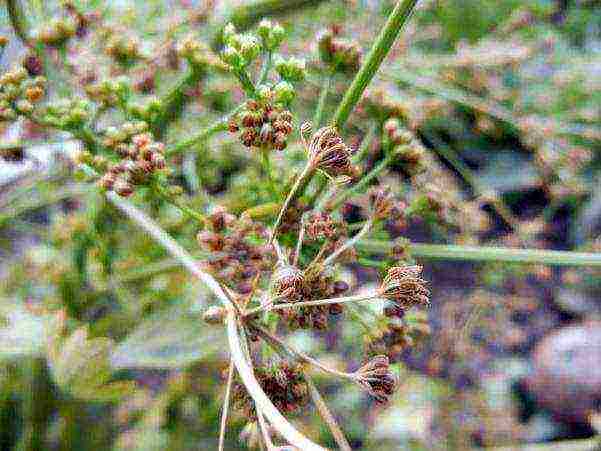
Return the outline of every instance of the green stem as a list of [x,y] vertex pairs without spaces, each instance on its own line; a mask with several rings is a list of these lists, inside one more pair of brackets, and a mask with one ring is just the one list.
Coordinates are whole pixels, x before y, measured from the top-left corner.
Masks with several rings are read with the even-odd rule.
[[325,106],[329,92],[331,83],[333,78],[333,71],[324,75],[320,94],[314,115],[313,120],[313,125],[314,129],[319,129],[323,116]]
[[273,60],[273,53],[270,49],[264,53],[263,63],[260,74],[258,78],[257,86],[259,86],[267,81],[268,76],[272,66]]
[[206,140],[215,134],[224,131],[228,130],[228,123],[231,117],[241,110],[242,105],[236,108],[228,114],[221,118],[211,125],[192,136],[170,146],[166,150],[165,155],[170,156],[180,154],[184,152],[189,148],[194,146]]
[[31,42],[28,34],[28,30],[29,26],[24,14],[22,6],[19,0],[6,0],[7,11],[11,25],[14,30],[16,35],[22,40],[25,45],[31,46]]
[[256,93],[255,87],[246,70],[239,70],[234,72],[241,85],[245,93],[249,97],[255,97]]
[[[462,260],[532,264],[542,264],[558,266],[578,266],[601,267],[601,254],[565,251],[530,249],[520,249],[496,247],[488,247],[433,244],[411,243],[408,248],[412,256],[419,258],[439,260]],[[364,240],[356,245],[364,250],[372,252],[385,253],[389,252],[394,243],[390,242],[371,240]]]
[[276,186],[276,183],[273,176],[271,163],[269,154],[269,150],[264,145],[261,149],[261,161],[263,169],[267,177],[268,181],[269,189],[271,193],[274,200],[278,200],[280,198],[278,190]]
[[356,164],[362,161],[365,157],[369,151],[370,146],[379,128],[379,125],[375,123],[370,127],[361,144],[359,148],[352,158],[352,162]]
[[338,128],[342,127],[376,73],[384,59],[393,46],[394,43],[404,25],[410,16],[418,0],[405,0],[397,2],[386,23],[378,36],[358,73],[347,91],[332,120],[332,125]]

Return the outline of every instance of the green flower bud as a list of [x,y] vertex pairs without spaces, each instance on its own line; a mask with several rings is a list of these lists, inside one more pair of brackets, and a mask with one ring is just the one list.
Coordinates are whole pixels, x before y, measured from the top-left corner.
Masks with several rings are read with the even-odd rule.
[[256,37],[249,35],[242,35],[240,42],[240,48],[239,50],[242,55],[247,63],[251,62],[259,55],[260,51],[260,45]]
[[289,82],[285,81],[281,81],[275,86],[274,90],[275,98],[276,102],[280,102],[286,104],[290,103],[294,98],[296,93],[294,88]]
[[32,113],[34,109],[34,105],[30,102],[26,100],[19,100],[21,101],[17,102],[16,107],[19,112],[23,114],[28,114]]
[[281,77],[283,79],[287,81],[302,81],[305,77],[305,60],[294,57],[289,58],[291,59],[286,60],[280,57],[276,60],[276,70]]
[[221,56],[224,62],[231,66],[235,69],[241,69],[244,65],[243,57],[236,49],[228,45],[222,52]]
[[283,40],[285,36],[285,31],[282,26],[278,24],[274,24],[272,28],[266,43],[269,50],[273,50],[279,47]]
[[229,42],[228,42],[237,32],[235,27],[232,23],[228,23],[224,28],[223,33],[223,39],[224,43],[229,44]]
[[271,100],[273,96],[273,92],[271,88],[267,85],[262,84],[264,85],[261,85],[256,88],[257,98],[262,101],[267,102]]
[[267,41],[269,37],[271,31],[273,27],[273,25],[271,21],[267,19],[263,19],[258,25],[257,29],[257,33],[262,40],[264,46]]

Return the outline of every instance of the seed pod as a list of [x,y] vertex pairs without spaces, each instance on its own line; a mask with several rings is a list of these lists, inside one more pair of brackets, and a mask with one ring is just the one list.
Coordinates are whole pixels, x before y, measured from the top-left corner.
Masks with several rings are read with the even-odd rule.
[[114,184],[113,189],[118,195],[124,197],[128,197],[132,195],[134,190],[133,185],[126,181],[122,179],[118,179]]

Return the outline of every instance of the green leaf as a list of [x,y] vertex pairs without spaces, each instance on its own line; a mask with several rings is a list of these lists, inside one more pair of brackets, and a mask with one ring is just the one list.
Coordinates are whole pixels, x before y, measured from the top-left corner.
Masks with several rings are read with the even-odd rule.
[[159,313],[145,320],[121,343],[114,350],[111,355],[111,363],[114,369],[133,368],[174,368],[186,366],[226,348],[223,331],[220,327],[208,326],[197,316],[175,309]]

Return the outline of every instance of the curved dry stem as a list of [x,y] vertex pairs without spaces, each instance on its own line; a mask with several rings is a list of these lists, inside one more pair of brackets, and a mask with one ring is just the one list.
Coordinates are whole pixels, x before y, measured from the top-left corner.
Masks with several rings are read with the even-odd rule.
[[325,451],[325,449],[309,439],[295,428],[277,409],[269,399],[260,386],[253,373],[243,353],[237,329],[236,313],[227,295],[219,284],[210,274],[206,273],[199,268],[193,258],[172,238],[166,233],[150,218],[143,212],[126,200],[109,191],[107,198],[147,232],[175,258],[179,260],[188,271],[203,282],[224,305],[229,310],[226,317],[228,340],[230,346],[231,358],[243,382],[254,401],[258,410],[262,412],[281,435],[291,444],[305,450]]
[[234,365],[231,360],[228,371],[228,375],[222,413],[220,427],[220,432],[218,446],[219,451],[224,451],[225,433],[227,424],[227,420],[230,403],[231,390],[233,383],[234,369]]

